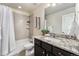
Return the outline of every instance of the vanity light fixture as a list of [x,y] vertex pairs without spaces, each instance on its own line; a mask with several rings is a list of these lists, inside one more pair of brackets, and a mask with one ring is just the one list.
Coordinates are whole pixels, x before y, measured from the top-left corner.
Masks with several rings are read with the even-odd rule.
[[23,7],[19,6],[17,7],[20,9]]
[[56,7],[56,3],[52,3],[53,8],[55,5]]

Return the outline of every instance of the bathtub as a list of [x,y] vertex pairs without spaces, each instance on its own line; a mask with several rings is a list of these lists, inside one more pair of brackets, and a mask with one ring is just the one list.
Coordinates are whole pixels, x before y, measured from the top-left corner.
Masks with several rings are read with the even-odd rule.
[[12,52],[7,55],[10,56],[22,56],[23,55],[24,57],[25,53],[25,47],[23,46],[28,45],[30,44],[28,43],[31,43],[27,37],[26,39],[18,40],[16,42],[16,47]]

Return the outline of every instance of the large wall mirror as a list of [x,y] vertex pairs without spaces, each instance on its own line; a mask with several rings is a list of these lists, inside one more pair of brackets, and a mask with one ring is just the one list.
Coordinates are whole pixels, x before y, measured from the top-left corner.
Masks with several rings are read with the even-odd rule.
[[50,4],[45,10],[45,16],[46,24],[46,28],[52,33],[62,33],[66,34],[70,35],[68,34],[72,35],[73,35],[74,28],[73,30],[74,26],[73,27],[75,19],[76,18],[75,7],[75,3],[53,3],[55,4]]

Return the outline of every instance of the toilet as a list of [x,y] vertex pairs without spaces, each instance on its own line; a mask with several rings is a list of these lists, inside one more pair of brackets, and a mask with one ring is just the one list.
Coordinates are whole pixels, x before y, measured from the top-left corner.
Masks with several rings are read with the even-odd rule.
[[30,42],[28,42],[25,46],[24,44],[25,51],[25,55],[28,56],[33,56],[34,54],[34,44]]

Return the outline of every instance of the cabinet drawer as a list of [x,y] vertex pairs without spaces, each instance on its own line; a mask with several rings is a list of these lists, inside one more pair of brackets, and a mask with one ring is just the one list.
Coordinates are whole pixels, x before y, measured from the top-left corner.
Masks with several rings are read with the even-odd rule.
[[46,51],[46,56],[56,56],[50,52]]
[[75,54],[69,52],[64,50],[57,47],[53,46],[53,51],[52,51],[55,55],[60,56],[75,56]]
[[76,56],[76,55],[67,51],[63,50],[61,50],[61,53],[65,56]]
[[47,51],[51,52],[52,48],[50,47],[53,47],[49,44],[44,42],[42,42],[42,48],[43,48]]
[[35,44],[39,45],[40,47],[42,42],[39,40],[35,38]]

